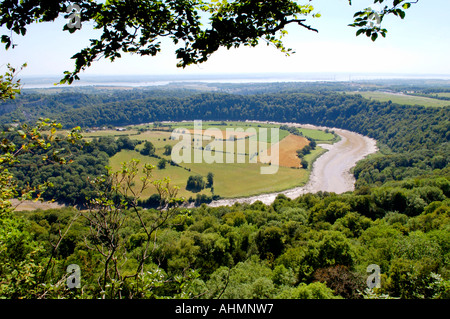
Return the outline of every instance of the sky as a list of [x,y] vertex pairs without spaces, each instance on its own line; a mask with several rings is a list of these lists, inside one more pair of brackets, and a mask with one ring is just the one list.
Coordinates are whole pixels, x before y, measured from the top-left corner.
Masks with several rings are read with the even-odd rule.
[[[171,42],[163,42],[162,51],[156,57],[143,57],[127,54],[112,63],[108,60],[99,60],[79,76],[88,75],[185,75],[273,73],[335,73],[356,74],[360,73],[423,74],[450,75],[450,23],[448,17],[450,10],[450,0],[421,0],[409,9],[404,20],[392,16],[383,21],[383,26],[389,30],[386,38],[379,38],[375,43],[365,36],[355,37],[356,29],[348,26],[353,20],[352,15],[357,11],[371,5],[375,7],[369,0],[353,0],[353,6],[348,6],[348,0],[314,0],[310,3],[322,14],[320,18],[307,20],[309,24],[318,29],[318,34],[298,26],[288,25],[288,34],[284,39],[285,45],[297,53],[287,56],[278,50],[263,43],[254,48],[243,47],[229,50],[221,49],[212,55],[208,62],[181,69],[176,67],[175,48]],[[6,62],[18,67],[25,62],[29,65],[21,72],[21,76],[37,76],[62,75],[65,70],[72,70],[74,64],[70,57],[88,44],[90,39],[98,35],[98,31],[93,29],[90,23],[83,24],[81,29],[72,35],[61,30],[67,21],[62,17],[54,22],[30,25],[25,37],[14,35],[14,42],[18,44],[16,48],[5,51],[4,47],[0,48],[0,71],[4,71]]]

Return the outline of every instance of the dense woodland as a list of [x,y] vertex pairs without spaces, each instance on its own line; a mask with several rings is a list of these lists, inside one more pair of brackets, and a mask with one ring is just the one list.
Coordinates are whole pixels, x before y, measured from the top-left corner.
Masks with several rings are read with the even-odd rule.
[[[52,184],[41,197],[46,200],[55,200],[65,204],[76,206],[85,207],[86,199],[93,196],[93,188],[89,181],[90,178],[107,174],[106,168],[109,164],[109,158],[124,149],[134,150],[139,141],[131,140],[128,136],[116,138],[110,137],[102,137],[94,139],[88,143],[80,145],[73,145],[64,141],[55,142],[51,150],[40,150],[33,153],[24,154],[20,160],[20,164],[8,168],[17,180],[19,188],[32,187],[36,187],[44,182],[48,182]],[[52,155],[53,149],[62,150],[66,155],[67,159],[71,161],[69,165],[65,165],[52,161]],[[20,138],[9,133],[6,137],[20,145]],[[41,160],[44,155],[47,159],[45,161]]]
[[[43,211],[16,213],[1,220],[0,241],[7,250],[0,250],[0,295],[8,297],[49,298],[158,298],[446,298],[450,298],[450,176],[449,172],[450,108],[428,108],[367,100],[358,95],[335,92],[329,86],[307,86],[296,89],[291,87],[283,91],[233,93],[222,92],[211,93],[186,90],[153,90],[115,91],[111,93],[71,93],[53,94],[29,93],[0,105],[2,124],[10,123],[12,118],[31,121],[40,116],[53,117],[68,127],[79,125],[83,128],[106,125],[123,125],[168,120],[253,120],[306,123],[352,130],[376,139],[381,152],[360,162],[355,168],[356,190],[345,194],[321,193],[303,195],[293,201],[280,195],[271,206],[257,203],[214,208],[204,205],[190,209],[178,209],[174,201],[164,202],[166,209],[143,209],[132,197],[120,196],[107,180],[87,184],[86,178],[106,174],[107,159],[121,149],[135,147],[129,139],[113,140],[99,139],[87,146],[59,144],[74,162],[64,165],[47,163],[41,168],[28,153],[11,170],[22,184],[51,181],[55,190],[48,189],[46,196],[65,197],[69,203],[82,202],[84,197],[98,198],[84,213],[72,208]],[[65,285],[66,266],[77,263],[82,269],[82,289],[67,289]],[[367,267],[372,263],[381,267],[381,289],[366,290]],[[95,223],[96,218],[112,218],[107,233]]]

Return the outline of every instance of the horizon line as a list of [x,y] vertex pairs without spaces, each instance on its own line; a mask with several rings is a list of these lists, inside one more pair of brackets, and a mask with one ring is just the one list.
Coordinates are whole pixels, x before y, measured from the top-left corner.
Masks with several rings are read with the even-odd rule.
[[[81,74],[79,78],[86,77],[152,77],[164,76],[169,77],[200,77],[223,76],[229,77],[230,76],[280,76],[284,75],[297,76],[306,75],[304,76],[317,75],[347,75],[382,76],[441,76],[450,77],[450,73],[426,73],[420,72],[416,73],[396,72],[347,72],[341,71],[337,72],[333,71],[320,71],[316,72],[238,72],[229,73],[227,72],[205,73],[204,74],[198,73],[187,73],[183,74],[179,73],[166,73],[144,74],[131,74],[126,73],[120,74]],[[25,75],[21,78],[35,78],[39,77],[43,78],[48,77],[60,77],[64,74],[55,74],[33,74]]]
[[231,84],[244,83],[248,84],[277,83],[336,82],[349,83],[353,82],[376,81],[416,81],[420,80],[443,81],[450,81],[450,74],[434,74],[376,73],[326,72],[314,72],[297,73],[297,72],[285,73],[281,72],[277,73],[269,72],[267,73],[222,73],[200,74],[191,74],[139,75],[125,74],[113,75],[109,74],[99,75],[92,74],[80,76],[80,80],[74,81],[71,85],[58,83],[63,75],[44,75],[24,76],[20,78],[23,89],[63,88],[97,86],[147,87],[154,86],[163,86],[178,83],[198,83],[207,84],[214,83]]

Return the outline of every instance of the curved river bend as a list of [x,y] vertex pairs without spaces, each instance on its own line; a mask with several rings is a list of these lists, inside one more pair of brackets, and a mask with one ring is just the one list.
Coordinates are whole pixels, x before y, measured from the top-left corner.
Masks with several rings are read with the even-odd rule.
[[[306,193],[315,193],[319,191],[323,191],[341,193],[354,190],[355,179],[351,173],[351,169],[355,166],[357,162],[363,159],[368,155],[377,152],[376,141],[373,139],[350,131],[334,128],[327,128],[333,131],[341,137],[340,141],[332,145],[326,144],[318,144],[323,148],[329,150],[318,158],[313,164],[309,180],[306,185],[283,191],[274,193],[264,194],[243,198],[223,199],[212,202],[208,205],[214,207],[232,205],[236,202],[243,203],[252,203],[259,200],[265,204],[271,204],[278,194],[283,194],[292,199]],[[293,123],[261,122],[271,124],[288,125],[303,128],[320,129],[324,130],[328,127],[323,127]]]

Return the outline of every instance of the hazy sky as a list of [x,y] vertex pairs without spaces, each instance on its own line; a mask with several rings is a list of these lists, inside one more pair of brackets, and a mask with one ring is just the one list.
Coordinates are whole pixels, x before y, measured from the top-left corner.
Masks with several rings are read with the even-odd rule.
[[[311,2],[323,17],[309,21],[312,26],[318,29],[319,33],[312,32],[297,26],[288,26],[289,33],[284,40],[287,47],[293,48],[296,53],[288,57],[276,49],[263,43],[256,48],[222,49],[215,53],[207,63],[182,69],[177,69],[173,45],[169,42],[163,43],[162,52],[155,57],[143,57],[127,55],[113,63],[103,60],[96,62],[84,74],[144,74],[148,75],[171,74],[255,73],[266,72],[309,72],[382,73],[439,74],[450,75],[450,24],[449,20],[450,0],[421,0],[409,9],[404,20],[396,17],[391,17],[382,23],[389,31],[386,39],[380,37],[375,43],[365,36],[355,37],[356,28],[346,26],[352,22],[353,13],[367,6],[372,1],[364,0],[353,0],[353,6],[348,6],[348,0],[315,0]],[[37,24],[30,26],[25,37],[14,36],[14,42],[18,44],[17,48],[8,50],[0,49],[0,64],[2,72],[7,61],[16,66],[27,61],[28,67],[22,72],[22,76],[33,75],[61,75],[64,71],[73,69],[72,55],[88,44],[88,40],[97,34],[89,24],[84,24],[81,30],[72,35],[61,31],[63,26],[67,21],[62,18],[53,23]]]

